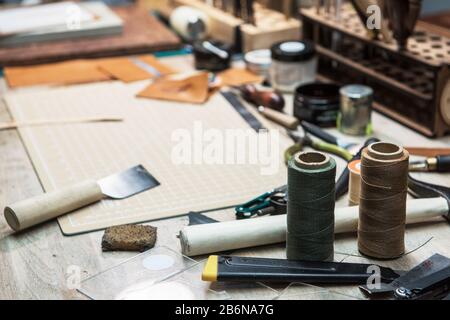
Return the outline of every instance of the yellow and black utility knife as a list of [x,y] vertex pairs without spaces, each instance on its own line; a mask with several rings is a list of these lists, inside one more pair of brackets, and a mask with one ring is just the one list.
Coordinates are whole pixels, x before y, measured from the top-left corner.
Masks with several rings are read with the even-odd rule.
[[[373,264],[338,263],[336,262],[320,262],[298,261],[278,259],[254,258],[211,255],[207,261],[202,274],[202,280],[213,282],[219,281],[248,282],[256,281],[271,282],[288,282],[321,283],[358,284],[365,284],[370,276],[373,276]],[[378,266],[380,271],[380,281],[384,283],[390,283],[401,275],[403,271],[395,271],[389,268],[382,267]]]

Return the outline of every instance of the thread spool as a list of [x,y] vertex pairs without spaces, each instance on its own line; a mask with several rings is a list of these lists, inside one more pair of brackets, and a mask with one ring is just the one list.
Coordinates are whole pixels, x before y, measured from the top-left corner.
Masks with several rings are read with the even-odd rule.
[[361,168],[361,183],[358,232],[358,247],[360,252],[367,256],[382,259],[392,259],[401,256],[405,251],[404,241],[406,210],[407,186],[408,167],[409,153],[401,147],[394,144],[383,142],[379,142],[370,145],[362,151]]
[[287,258],[291,260],[320,261],[332,261],[334,257],[334,208],[336,164],[334,160],[327,155],[319,152],[302,152],[295,155],[288,163],[288,191],[287,226]]
[[351,206],[355,206],[359,205],[360,192],[361,186],[361,161],[360,159],[352,161],[348,164],[348,168],[350,173],[349,180],[349,205]]

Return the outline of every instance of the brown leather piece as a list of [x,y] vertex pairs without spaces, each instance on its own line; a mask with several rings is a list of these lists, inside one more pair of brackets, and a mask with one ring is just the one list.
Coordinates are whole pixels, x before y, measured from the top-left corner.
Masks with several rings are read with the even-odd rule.
[[208,77],[208,73],[204,72],[200,73],[197,73],[182,79],[174,78],[169,76],[167,77],[159,78],[139,93],[136,95],[139,97],[183,102],[199,104],[203,103],[209,98]]
[[58,84],[63,85],[84,83],[110,80],[113,78],[97,68],[96,60],[74,60],[72,61],[25,67],[15,67],[5,68],[4,71],[5,77],[10,87],[14,87],[36,85],[54,85]]
[[434,157],[442,155],[446,155],[450,154],[450,148],[438,148],[418,147],[405,147],[406,150],[412,155],[428,157]]
[[245,69],[239,68],[231,68],[220,72],[217,76],[218,80],[217,82],[219,86],[238,86],[246,84],[262,83],[263,78]]
[[255,83],[259,83],[263,81],[262,77],[256,75],[245,69],[236,68],[232,68],[219,73],[215,82],[211,85],[208,78],[208,73],[204,72],[182,79],[170,77],[160,78],[137,95],[141,97],[193,103],[204,103],[210,96],[218,91],[223,86],[238,86],[244,84]]
[[4,48],[0,48],[0,66],[26,65],[59,61],[73,59],[106,57],[137,54],[147,53],[157,51],[176,49],[180,47],[181,43],[178,37],[171,31],[154,17],[148,13],[148,10],[142,9],[134,6],[111,8],[124,20],[123,34],[101,37],[94,37],[37,43],[14,47]]
[[[132,61],[133,57],[119,57],[113,58],[77,60],[38,65],[37,66],[9,67],[5,68],[5,76],[10,87],[15,87],[37,85],[64,85],[94,82],[116,79],[126,82],[129,82],[153,78],[155,76],[137,65]],[[151,55],[146,55],[137,57],[140,61],[156,69],[160,74],[165,75],[176,72],[174,70],[158,61],[158,59]]]
[[[139,67],[136,63],[134,63],[131,57],[124,57],[118,58],[103,59],[97,63],[100,69],[114,78],[122,81],[127,83],[130,82],[142,80],[155,78],[156,75],[148,72],[143,68]],[[145,55],[136,57],[139,61],[144,63],[152,67],[158,71],[161,75],[165,75],[175,73],[173,69],[159,62],[158,59],[151,55]]]

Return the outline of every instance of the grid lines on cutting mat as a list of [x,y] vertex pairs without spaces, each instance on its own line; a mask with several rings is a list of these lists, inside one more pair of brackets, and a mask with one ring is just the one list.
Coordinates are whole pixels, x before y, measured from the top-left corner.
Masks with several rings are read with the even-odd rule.
[[107,115],[124,117],[124,123],[108,123],[57,125],[19,129],[23,140],[45,190],[50,191],[86,179],[98,179],[140,163],[160,182],[161,186],[130,198],[120,201],[106,200],[59,218],[60,225],[64,233],[73,234],[99,229],[123,223],[134,223],[173,216],[193,211],[209,210],[238,204],[285,183],[286,171],[281,157],[283,150],[290,142],[281,135],[280,150],[273,150],[280,155],[278,172],[274,175],[261,175],[260,165],[241,165],[174,165],[171,160],[171,152],[175,142],[170,139],[174,130],[183,128],[192,133],[195,121],[200,121],[204,129],[217,128],[223,131],[227,129],[248,129],[248,125],[220,95],[213,96],[207,104],[202,106],[138,98],[133,97],[142,88],[143,83],[124,84],[117,82],[110,82],[49,89],[38,91],[10,93],[6,98],[7,105],[16,120],[21,121],[48,118],[52,119]]

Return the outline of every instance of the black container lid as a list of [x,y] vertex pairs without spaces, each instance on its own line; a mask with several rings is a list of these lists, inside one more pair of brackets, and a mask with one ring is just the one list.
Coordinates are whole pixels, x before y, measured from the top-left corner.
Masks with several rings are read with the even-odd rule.
[[328,83],[314,82],[298,86],[295,92],[295,100],[300,102],[318,105],[323,104],[338,103],[340,100],[340,86],[333,83]]
[[316,52],[314,44],[312,42],[305,40],[301,41],[295,40],[290,41],[285,41],[274,44],[271,48],[272,59],[285,62],[297,62],[306,61],[314,57]]

